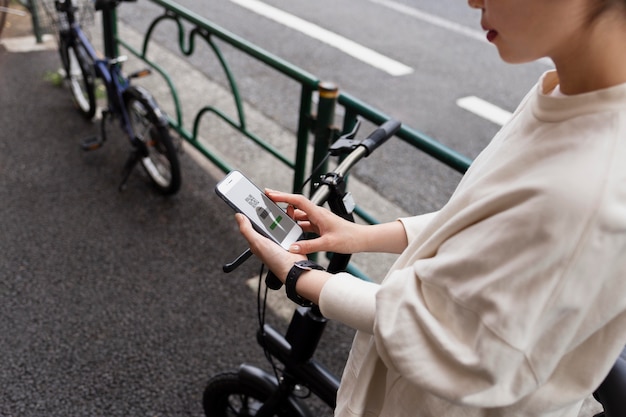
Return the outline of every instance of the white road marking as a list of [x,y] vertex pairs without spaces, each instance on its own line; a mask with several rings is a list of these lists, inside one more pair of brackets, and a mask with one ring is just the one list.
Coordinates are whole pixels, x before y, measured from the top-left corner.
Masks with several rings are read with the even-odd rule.
[[230,0],[230,1],[267,18],[273,20],[290,28],[298,31],[327,44],[339,50],[374,67],[384,71],[393,76],[401,76],[409,74],[413,72],[412,68],[353,41],[312,23],[256,0]]
[[501,126],[511,119],[512,113],[505,110],[480,98],[473,96],[469,96],[457,100],[457,105],[462,108],[485,119]]

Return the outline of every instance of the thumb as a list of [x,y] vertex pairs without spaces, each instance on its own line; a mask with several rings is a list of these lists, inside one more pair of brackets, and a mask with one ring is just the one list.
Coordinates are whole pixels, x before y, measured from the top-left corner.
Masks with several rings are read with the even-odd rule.
[[241,213],[235,213],[235,218],[238,224],[241,225],[244,223],[245,223],[246,217]]
[[239,227],[240,231],[243,232],[246,230],[251,227],[251,225],[249,219],[244,215],[240,213],[235,213],[235,218]]
[[289,251],[292,253],[306,255],[312,253],[318,252],[322,250],[323,242],[321,237],[307,240],[301,240],[294,243],[290,246]]

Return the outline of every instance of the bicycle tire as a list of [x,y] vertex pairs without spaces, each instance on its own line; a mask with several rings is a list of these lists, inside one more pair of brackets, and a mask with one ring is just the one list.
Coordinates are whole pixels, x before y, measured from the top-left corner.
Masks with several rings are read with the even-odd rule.
[[[227,372],[216,375],[210,379],[203,393],[203,408],[206,417],[250,417],[255,415],[258,410],[272,393],[261,385],[252,385],[242,383],[236,372]],[[288,403],[281,405],[280,409],[274,415],[278,417],[289,417],[298,416],[302,414]]]
[[59,55],[61,60],[62,68],[66,75],[69,74],[69,65],[68,48],[71,43],[72,36],[70,31],[65,26],[62,22],[66,21],[67,18],[64,12],[58,11],[57,14],[57,24],[53,25],[53,30],[56,42],[57,42]]
[[141,158],[141,164],[154,186],[161,194],[168,195],[174,194],[180,189],[181,181],[181,175],[177,149],[171,136],[166,122],[161,120],[157,115],[162,114],[155,102],[145,91],[132,86],[124,92],[125,104],[133,131],[137,139],[143,142],[147,146],[148,155]]
[[86,52],[82,46],[78,44],[70,44],[62,41],[61,45],[63,49],[61,56],[62,63],[66,66],[66,78],[75,104],[78,110],[86,119],[91,120],[95,115],[96,109],[95,86],[95,76],[93,71],[93,67],[90,63]]

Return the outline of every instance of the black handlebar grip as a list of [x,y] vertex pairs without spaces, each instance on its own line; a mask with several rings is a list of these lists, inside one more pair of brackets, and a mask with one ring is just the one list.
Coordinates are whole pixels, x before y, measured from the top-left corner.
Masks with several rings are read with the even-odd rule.
[[399,130],[401,126],[401,122],[394,120],[389,120],[380,126],[365,139],[361,143],[367,150],[367,156],[372,153],[375,149],[381,145],[390,138]]
[[267,276],[266,274],[265,282],[268,288],[274,290],[279,290],[282,286],[283,285],[281,281],[276,277],[272,271],[268,271]]

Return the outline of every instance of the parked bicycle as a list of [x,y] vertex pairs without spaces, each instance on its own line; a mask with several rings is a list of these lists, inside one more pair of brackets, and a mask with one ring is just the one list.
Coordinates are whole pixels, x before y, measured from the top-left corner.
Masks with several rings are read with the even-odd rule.
[[107,118],[117,118],[131,145],[131,151],[123,169],[122,178],[119,188],[122,190],[135,166],[140,163],[159,192],[167,195],[176,193],[180,189],[181,177],[177,148],[169,132],[168,121],[152,96],[146,89],[139,86],[131,85],[131,80],[151,74],[149,69],[138,71],[126,76],[122,73],[122,63],[126,60],[126,56],[118,56],[116,52],[114,32],[114,10],[121,1],[135,1],[133,0],[95,0],[95,9],[102,12],[103,37],[105,48],[105,58],[99,58],[93,46],[83,31],[75,14],[76,8],[71,0],[55,0],[57,36],[59,43],[59,51],[67,83],[79,112],[87,119],[93,119],[96,113],[96,79],[101,79],[106,89],[108,107],[102,111],[100,136],[85,139],[82,143],[83,150],[88,151],[100,148],[107,139],[106,124]]

